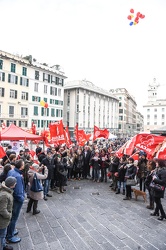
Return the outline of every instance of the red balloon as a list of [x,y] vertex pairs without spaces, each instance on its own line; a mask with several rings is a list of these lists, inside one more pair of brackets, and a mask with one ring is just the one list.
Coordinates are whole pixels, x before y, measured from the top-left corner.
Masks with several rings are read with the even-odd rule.
[[134,13],[134,9],[130,9],[130,13]]
[[47,108],[48,108],[48,103],[45,103],[44,107]]
[[137,17],[139,17],[141,13],[139,12],[137,12],[136,16],[137,14]]
[[130,20],[133,18],[129,15],[127,18]]

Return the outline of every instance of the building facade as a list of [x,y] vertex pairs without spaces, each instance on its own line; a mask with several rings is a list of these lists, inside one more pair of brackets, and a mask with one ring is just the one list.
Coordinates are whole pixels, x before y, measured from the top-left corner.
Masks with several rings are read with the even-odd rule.
[[143,116],[141,117],[140,115],[141,120],[139,121],[138,121],[136,106],[137,108],[137,105],[135,99],[129,93],[125,88],[118,88],[116,89],[110,89],[109,92],[113,94],[119,101],[119,105],[118,114],[119,116],[118,121],[118,136],[123,138],[125,137],[129,137],[133,136],[142,130],[142,125],[140,125],[140,130],[138,129],[138,125],[139,123],[142,124],[142,120]]
[[117,98],[107,91],[94,85],[94,84],[86,80],[76,81],[67,82],[64,87],[64,124],[68,126],[70,132],[73,136],[74,129],[76,124],[78,123],[78,127],[88,133],[92,133],[94,129],[94,125],[102,129],[108,128],[110,132],[117,134],[118,126],[118,113],[119,101]]
[[156,130],[162,127],[162,126],[166,126],[166,103],[165,90],[165,86],[161,86],[157,81],[155,77],[152,82],[152,83],[149,84],[148,89],[148,100],[146,104],[144,106],[143,104],[144,116],[144,130],[145,132],[149,132],[152,130]]
[[[0,51],[0,120],[1,124],[4,123],[8,126],[12,123],[20,127],[25,128],[31,128],[32,121],[36,124],[37,130],[41,130],[49,126],[47,125],[52,121],[57,121],[63,119],[63,110],[64,88],[64,81],[66,78],[63,71],[62,73],[56,65],[51,67],[47,66],[49,65],[39,63],[34,59],[30,56],[22,57],[15,55],[2,51]],[[47,108],[40,104],[42,100],[47,104]]]

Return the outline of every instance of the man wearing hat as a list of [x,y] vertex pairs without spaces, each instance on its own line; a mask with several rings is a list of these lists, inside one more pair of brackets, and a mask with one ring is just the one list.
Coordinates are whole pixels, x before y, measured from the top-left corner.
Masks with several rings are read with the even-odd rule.
[[15,236],[16,234],[15,227],[21,210],[24,200],[25,196],[24,183],[22,172],[24,168],[24,161],[21,159],[20,159],[15,162],[15,168],[9,171],[7,177],[11,176],[16,178],[17,179],[17,183],[14,189],[13,194],[14,199],[13,204],[13,208],[11,220],[7,229],[7,241],[10,243],[17,243],[21,241],[21,238]]
[[5,250],[12,250],[13,248],[12,246],[6,245],[6,241],[5,241],[7,230],[7,226],[9,225],[11,218],[12,214],[13,200],[13,190],[12,190],[15,186],[17,181],[15,177],[11,177],[11,176],[7,178],[6,179],[6,180],[0,184],[0,250],[2,249]]

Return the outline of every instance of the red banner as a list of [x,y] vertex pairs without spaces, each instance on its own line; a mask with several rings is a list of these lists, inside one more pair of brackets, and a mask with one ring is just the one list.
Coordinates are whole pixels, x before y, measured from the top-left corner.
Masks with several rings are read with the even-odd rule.
[[96,138],[101,138],[102,137],[108,139],[109,135],[109,131],[106,129],[102,130],[100,129],[96,126],[94,126],[94,133],[93,140],[98,139]]
[[64,129],[63,124],[61,119],[60,121],[56,123],[50,124],[49,129],[50,127],[50,136],[53,143],[55,143],[62,144],[66,142],[65,137]]
[[0,146],[0,158],[3,158],[6,154],[6,153],[3,148],[4,147]]

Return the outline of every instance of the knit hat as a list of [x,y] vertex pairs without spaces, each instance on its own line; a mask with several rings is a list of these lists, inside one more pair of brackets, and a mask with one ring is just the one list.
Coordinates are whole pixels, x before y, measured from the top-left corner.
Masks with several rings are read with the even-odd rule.
[[35,163],[33,163],[32,166],[33,168],[38,169],[39,167],[39,165]]
[[14,186],[14,183],[15,185],[17,181],[15,177],[9,176],[11,177],[7,177],[5,181],[5,186],[9,187],[10,189],[10,187]]

